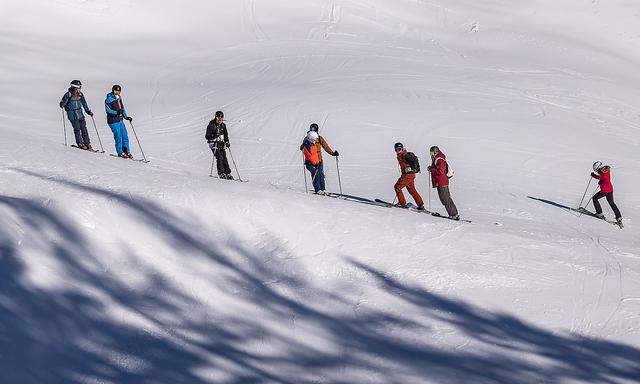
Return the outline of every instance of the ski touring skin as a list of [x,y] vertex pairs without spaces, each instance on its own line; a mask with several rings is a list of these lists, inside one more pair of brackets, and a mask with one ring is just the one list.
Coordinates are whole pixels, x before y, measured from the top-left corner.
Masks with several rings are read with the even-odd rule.
[[380,199],[375,199],[374,201],[381,204],[384,204],[389,207],[395,207],[409,210],[413,212],[420,213],[425,213],[435,217],[446,219],[453,221],[471,223],[472,221],[464,219],[460,219],[456,220],[447,216],[442,215],[436,212],[432,212],[427,210],[418,210],[412,203],[408,203],[406,209],[400,206]]

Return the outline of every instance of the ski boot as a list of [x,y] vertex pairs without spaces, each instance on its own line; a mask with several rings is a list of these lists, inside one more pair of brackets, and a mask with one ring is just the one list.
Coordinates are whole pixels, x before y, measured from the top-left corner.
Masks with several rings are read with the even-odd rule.
[[230,180],[234,180],[234,177],[230,174],[226,174],[226,179]]
[[85,147],[85,149],[90,151],[94,151],[94,150],[91,145],[92,144],[86,144]]
[[319,190],[317,193],[318,195],[325,196],[326,194],[327,193],[323,190]]
[[622,228],[623,228],[623,226],[622,217],[618,217],[617,219],[616,217],[616,222],[619,227]]
[[460,216],[458,215],[452,215],[448,216],[449,218],[449,219],[453,220],[458,221],[460,220]]
[[416,210],[419,211],[425,211],[425,208],[423,204],[418,206],[417,206]]

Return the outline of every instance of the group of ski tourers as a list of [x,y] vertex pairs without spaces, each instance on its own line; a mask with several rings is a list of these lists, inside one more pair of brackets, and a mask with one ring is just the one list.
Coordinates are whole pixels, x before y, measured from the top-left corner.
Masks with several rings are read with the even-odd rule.
[[[318,124],[312,123],[300,147],[303,152],[305,166],[311,175],[313,187],[316,194],[323,195],[328,194],[325,190],[325,181],[322,154],[322,150],[332,156],[339,156],[338,151],[332,149],[325,139],[319,134]],[[425,211],[424,201],[415,186],[416,174],[420,172],[419,158],[412,152],[407,151],[402,143],[396,142],[394,148],[399,168],[400,176],[394,186],[397,202],[396,206],[403,208],[409,208],[408,204],[403,193],[403,188],[407,190],[414,200],[418,211]],[[431,146],[429,150],[431,162],[427,169],[430,175],[430,187],[436,189],[440,201],[445,208],[449,219],[460,220],[459,213],[450,193],[449,184],[454,174],[447,161],[445,153],[437,146]],[[622,216],[613,199],[613,188],[610,178],[610,167],[597,161],[593,166],[594,171],[590,175],[599,181],[600,191],[591,198],[596,211],[594,215],[601,219],[605,219],[599,200],[605,197],[614,212],[616,219],[616,223],[622,227]]]
[[[66,112],[68,118],[73,128],[77,148],[91,151],[95,151],[92,146],[87,129],[86,120],[83,111],[93,118],[93,112],[91,111],[81,90],[82,84],[80,80],[72,80],[68,91],[64,94],[59,104]],[[127,130],[123,120],[131,122],[133,118],[127,115],[121,96],[120,96],[122,89],[120,85],[113,85],[111,92],[106,95],[105,102],[105,110],[107,117],[107,122],[113,134],[114,138],[116,152],[118,157],[133,159],[130,149]]]
[[[315,193],[321,195],[326,195],[325,179],[322,154],[322,149],[331,156],[338,157],[340,152],[332,149],[328,143],[319,133],[319,125],[312,123],[300,146],[304,159],[304,166],[311,175],[312,183]],[[93,151],[87,129],[83,110],[93,118],[93,113],[89,108],[81,89],[82,85],[80,80],[73,80],[60,102],[60,107],[64,109],[73,128],[77,147],[81,149]],[[407,151],[402,143],[398,142],[393,146],[401,175],[394,186],[398,207],[405,208],[409,207],[402,190],[406,188],[414,200],[418,211],[425,211],[424,202],[415,186],[416,174],[420,172],[419,158],[412,152]],[[105,109],[108,124],[114,136],[115,147],[118,157],[132,159],[126,127],[123,120],[133,121],[132,117],[127,115],[121,96],[122,87],[114,84],[111,91],[105,98]],[[430,174],[430,186],[437,190],[438,196],[450,219],[459,221],[460,217],[449,189],[449,183],[453,175],[443,151],[437,146],[432,146],[429,150],[431,164],[426,168]],[[222,111],[217,111],[213,120],[207,125],[205,137],[213,155],[219,178],[233,180],[225,151],[230,148],[229,136]],[[596,211],[594,216],[605,219],[599,200],[605,198],[613,210],[617,223],[622,227],[622,216],[613,199],[613,187],[611,181],[611,168],[597,161],[593,166],[592,177],[598,180],[600,191],[591,198]]]
[[[338,157],[340,152],[332,149],[326,140],[319,133],[319,128],[317,124],[312,123],[299,149],[303,152],[305,167],[311,175],[312,182],[315,193],[322,195],[326,195],[322,150],[332,156]],[[418,158],[413,152],[409,152],[404,148],[403,144],[398,142],[394,146],[401,175],[394,187],[398,207],[409,208],[408,204],[403,193],[403,189],[407,189],[409,193],[414,199],[419,211],[425,211],[423,199],[415,188],[415,182],[416,174],[420,172],[420,167]],[[453,176],[453,172],[449,170],[445,154],[436,146],[430,147],[431,165],[427,168],[430,174],[433,188],[437,189],[439,198],[447,211],[448,217],[454,220],[459,220],[459,215],[456,206],[453,201],[449,189],[449,179]]]

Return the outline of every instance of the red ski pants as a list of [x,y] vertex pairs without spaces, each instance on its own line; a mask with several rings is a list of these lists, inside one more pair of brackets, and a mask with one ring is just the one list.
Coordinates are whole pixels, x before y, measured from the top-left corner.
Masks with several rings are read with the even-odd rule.
[[414,184],[415,179],[416,175],[412,173],[408,174],[404,174],[399,178],[394,187],[400,205],[405,206],[407,205],[402,189],[406,187],[411,196],[413,197],[417,205],[420,206],[424,204],[423,200],[420,195],[417,191]]

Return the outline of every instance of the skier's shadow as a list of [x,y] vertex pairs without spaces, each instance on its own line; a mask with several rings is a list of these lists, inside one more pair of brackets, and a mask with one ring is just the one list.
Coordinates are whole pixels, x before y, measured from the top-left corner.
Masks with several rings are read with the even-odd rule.
[[527,196],[527,198],[545,203],[556,207],[565,209],[569,211],[574,212],[585,214],[589,214],[588,213],[581,211],[577,209],[560,203],[545,199],[529,196]]

